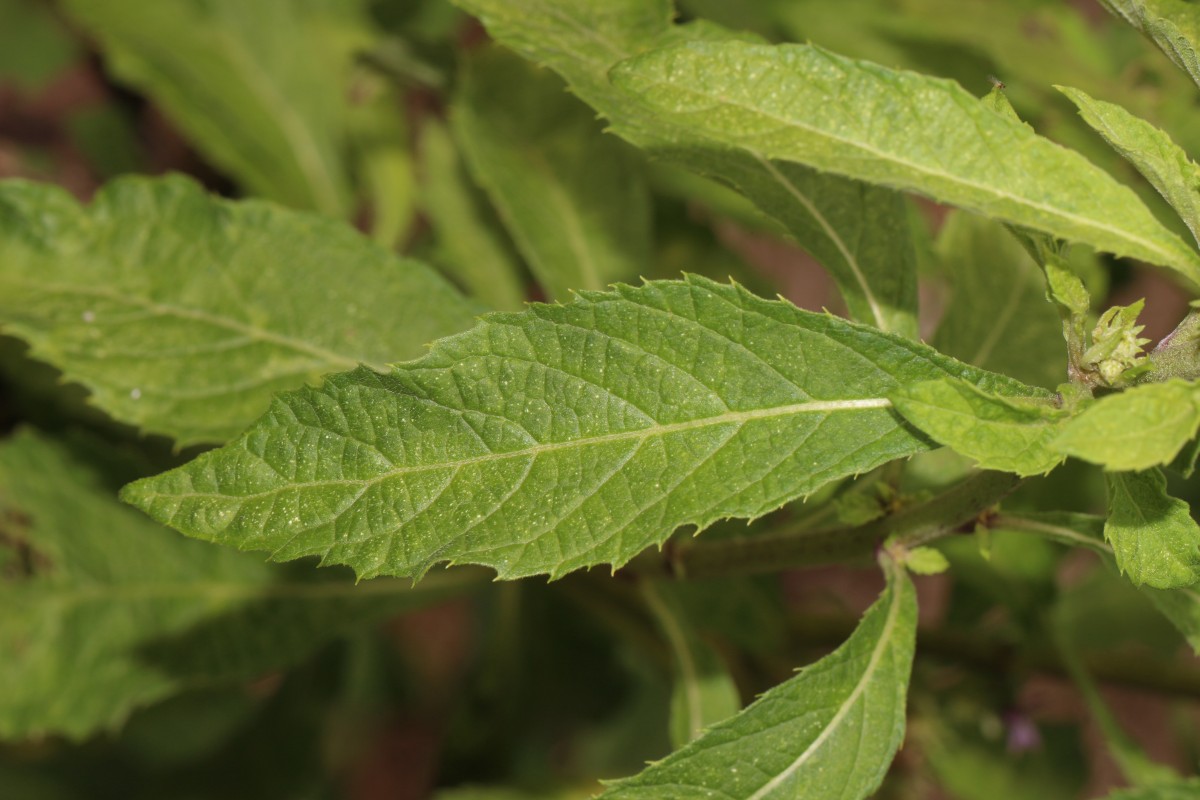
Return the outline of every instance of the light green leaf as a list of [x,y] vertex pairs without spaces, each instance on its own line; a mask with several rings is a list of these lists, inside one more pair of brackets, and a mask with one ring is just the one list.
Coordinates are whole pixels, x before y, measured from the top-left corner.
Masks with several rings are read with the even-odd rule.
[[977,366],[1012,376],[1027,383],[1048,387],[1055,386],[1066,377],[1066,353],[1060,333],[1061,324],[1053,306],[1045,299],[1045,283],[1037,264],[1004,227],[998,223],[962,212],[953,212],[947,219],[937,239],[936,252],[942,271],[952,287],[946,311],[932,341],[938,350]]
[[1141,470],[1170,463],[1182,449],[1200,430],[1200,388],[1178,379],[1161,383],[1141,385],[1100,399],[1064,425],[1051,444],[1053,450],[1119,471]]
[[34,357],[47,361],[91,390],[93,402],[121,421],[176,438],[180,445],[228,439],[265,410],[272,394],[363,362],[377,367],[419,354],[429,340],[469,327],[475,309],[425,265],[393,256],[338,222],[253,201],[237,203],[211,197],[188,179],[129,178],[110,183],[85,209],[61,188],[17,181],[0,184],[0,328],[31,342]]
[[1167,134],[1117,105],[1096,100],[1081,91],[1069,87],[1057,86],[1058,90],[1067,96],[1079,108],[1081,117],[1142,174],[1180,216],[1196,239],[1200,242],[1200,169]]
[[694,629],[684,604],[676,597],[670,584],[646,582],[642,587],[642,593],[648,608],[658,623],[672,654],[675,668],[674,684],[672,690],[670,728],[672,744],[678,748],[697,738],[705,729],[734,715],[741,709],[741,700],[735,684],[719,655]]
[[1157,221],[1132,192],[1078,154],[1037,136],[1026,125],[995,113],[953,82],[849,60],[808,45],[763,46],[738,42],[690,42],[658,50],[624,61],[610,72],[614,82],[680,132],[678,145],[705,150],[743,150],[764,158],[795,162],[873,183],[919,192],[935,199],[1071,241],[1083,242],[1105,251],[1173,267],[1194,283],[1200,283],[1200,257]]
[[1137,788],[1121,789],[1106,796],[1105,800],[1194,800],[1200,796],[1200,779],[1190,778],[1168,785],[1160,785]]
[[1063,456],[1049,446],[1068,413],[1051,405],[1048,394],[1037,398],[1017,399],[991,393],[959,378],[948,377],[931,381],[907,384],[891,395],[894,406],[914,425],[937,441],[977,461],[980,467],[1031,475],[1049,472],[1063,460]]
[[593,112],[567,93],[559,79],[496,48],[477,54],[466,63],[462,84],[451,109],[451,124],[472,172],[489,194],[535,275],[553,299],[567,300],[572,289],[603,289],[615,281],[634,279],[649,262],[651,213],[647,188],[637,159],[628,146],[604,134]]
[[1156,468],[1141,472],[1119,472],[1107,474],[1109,497],[1109,515],[1104,529],[1105,537],[1111,545],[1119,568],[1136,585],[1144,584],[1161,589],[1172,589],[1191,585],[1200,580],[1200,528],[1192,518],[1187,503],[1169,496],[1166,491],[1166,480],[1161,470]]
[[455,0],[483,20],[493,38],[562,74],[574,92],[609,120],[617,134],[667,160],[730,185],[742,192],[764,213],[780,222],[796,240],[832,273],[854,319],[915,338],[917,301],[915,259],[909,239],[903,198],[891,190],[816,172],[800,165],[771,161],[748,151],[719,152],[677,145],[687,130],[642,107],[609,83],[608,72],[615,63],[641,52],[677,41],[704,39],[729,40],[737,36],[711,25],[671,26],[673,9],[667,0],[569,1],[547,5],[539,0]]
[[448,573],[414,590],[405,580],[356,584],[347,578],[268,566],[258,558],[184,539],[116,502],[99,477],[63,447],[25,431],[0,445],[0,596],[5,612],[0,621],[0,680],[6,688],[0,695],[0,738],[17,739],[56,733],[79,739],[98,729],[117,727],[134,709],[196,685],[255,678],[268,670],[295,663],[331,638],[400,610],[440,599],[479,580],[479,572]]
[[915,574],[924,575],[933,575],[945,572],[950,566],[949,562],[941,552],[931,547],[918,547],[909,552],[904,561],[905,567]]
[[839,649],[768,692],[737,716],[709,730],[705,735],[634,777],[616,782],[601,796],[602,800],[721,798],[748,800],[803,797],[807,800],[865,798],[879,786],[905,733],[905,699],[915,643],[916,603],[914,587],[902,568],[884,557],[889,586],[864,616],[855,632]]
[[1191,76],[1196,83],[1200,86],[1200,59],[1197,55],[1197,49],[1200,45],[1200,12],[1195,5],[1185,0],[1101,0],[1102,4],[1111,12],[1123,18],[1131,25],[1141,31],[1157,45],[1174,63]]
[[348,563],[364,576],[386,573],[418,575],[439,561],[486,563],[506,579],[544,572],[555,575],[595,564],[621,564],[685,524],[702,529],[721,517],[755,517],[832,481],[929,448],[928,441],[904,424],[887,398],[902,385],[942,377],[962,377],[989,392],[1016,396],[1036,392],[1014,381],[961,364],[920,344],[826,315],[755,297],[744,289],[695,277],[583,295],[570,305],[537,305],[521,315],[495,314],[468,333],[439,341],[426,357],[382,375],[364,369],[330,377],[322,388],[280,396],[267,415],[237,442],[174,471],[126,487],[125,499],[189,535],[271,552],[279,560],[317,553],[327,563]]
[[149,4],[136,0],[69,0],[63,5],[68,14],[98,39],[110,70],[121,80],[150,95],[213,163],[230,173],[254,193],[287,204],[343,217],[352,209],[343,152],[348,77],[356,40],[367,37],[360,4],[319,0],[300,4],[291,0],[160,0]]
[[423,125],[421,137],[422,188],[425,210],[437,236],[438,262],[472,295],[496,310],[519,310],[524,304],[525,294],[520,277],[520,267],[484,217],[484,210],[473,194],[448,131],[440,122],[430,118]]
[[385,248],[394,249],[403,244],[414,216],[416,195],[416,179],[412,156],[408,149],[409,133],[398,92],[381,76],[361,68],[355,72],[351,91],[356,99],[346,116],[347,135],[354,154],[355,177],[368,199],[370,234],[372,239]]

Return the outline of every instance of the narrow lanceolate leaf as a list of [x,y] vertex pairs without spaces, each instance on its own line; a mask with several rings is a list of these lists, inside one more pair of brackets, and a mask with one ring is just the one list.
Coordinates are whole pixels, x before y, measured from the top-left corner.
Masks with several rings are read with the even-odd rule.
[[1134,584],[1166,589],[1190,586],[1200,580],[1200,527],[1192,518],[1188,504],[1167,494],[1165,478],[1161,470],[1155,468],[1141,472],[1120,472],[1107,474],[1109,501],[1108,519],[1105,525],[1105,536],[1111,545],[1119,568]]
[[125,499],[189,535],[271,552],[278,560],[316,553],[328,563],[348,563],[364,576],[385,573],[418,575],[439,561],[481,563],[509,578],[624,562],[685,524],[703,527],[723,517],[755,517],[834,480],[928,448],[930,442],[902,421],[888,399],[901,385],[950,376],[963,378],[990,392],[1016,396],[1036,392],[1010,379],[960,364],[926,346],[828,315],[801,311],[785,301],[765,301],[735,286],[694,277],[583,295],[568,306],[539,305],[520,315],[496,314],[468,333],[439,341],[427,356],[383,375],[364,369],[330,377],[322,388],[283,395],[268,414],[236,442],[174,471],[127,486]]
[[1200,12],[1195,5],[1187,0],[1101,0],[1102,4],[1111,12],[1121,17],[1148,37],[1179,67],[1190,75],[1195,82],[1200,86],[1200,60],[1196,52],[1200,45]]
[[915,338],[917,301],[915,259],[907,227],[903,199],[892,190],[814,171],[802,165],[771,161],[753,152],[703,150],[680,142],[687,130],[636,102],[612,85],[607,74],[613,65],[636,54],[677,41],[706,39],[727,40],[737,36],[710,25],[672,26],[673,8],[669,0],[568,0],[551,4],[536,0],[457,0],[458,4],[480,17],[495,39],[561,74],[575,93],[610,121],[614,131],[635,145],[653,150],[658,156],[737,188],[767,215],[779,221],[793,238],[832,273],[854,319]]
[[889,586],[865,615],[853,635],[837,650],[768,692],[738,715],[634,777],[616,782],[600,797],[604,800],[698,800],[718,797],[730,800],[781,800],[791,798],[852,800],[867,797],[879,786],[904,735],[906,694],[915,643],[916,603],[913,585],[901,567],[884,557]]
[[86,209],[59,187],[15,181],[0,184],[0,329],[29,341],[34,355],[90,389],[94,403],[121,421],[174,437],[180,444],[226,441],[264,411],[275,392],[296,387],[323,374],[365,363],[378,367],[418,355],[427,342],[470,326],[475,308],[423,263],[401,260],[337,222],[255,201],[236,203],[211,197],[189,179],[122,179],[106,186]]
[[1040,386],[1054,387],[1065,379],[1067,356],[1061,333],[1061,322],[1053,306],[1046,301],[1045,281],[1035,261],[1000,223],[957,210],[946,219],[936,243],[937,262],[952,291],[945,312],[932,341],[937,349],[960,360]]
[[647,607],[656,620],[673,657],[675,669],[671,700],[670,735],[674,747],[681,747],[701,735],[705,729],[734,715],[741,709],[740,696],[731,675],[714,648],[704,640],[694,628],[685,604],[676,597],[673,585],[661,582],[647,582],[643,587],[643,595]]
[[977,461],[981,468],[1014,472],[1023,476],[1049,472],[1065,458],[1049,446],[1069,414],[1053,406],[1048,395],[1038,398],[1016,399],[987,392],[960,378],[944,378],[937,380],[906,385],[891,396],[894,406],[914,425],[935,440]]
[[1136,195],[1076,153],[1037,136],[1024,124],[995,113],[953,82],[843,58],[811,45],[766,46],[735,42],[690,42],[657,50],[625,61],[612,70],[612,79],[648,109],[679,126],[679,146],[752,152],[764,158],[800,163],[861,180],[912,191],[1070,241],[1084,242],[1102,250],[1172,267],[1192,281],[1200,284],[1200,257],[1153,217]]
[[605,134],[591,109],[567,93],[560,79],[497,48],[474,56],[466,65],[466,74],[451,110],[453,128],[472,173],[488,193],[534,273],[553,299],[567,300],[572,289],[603,289],[615,281],[632,279],[646,270],[650,249],[650,198],[635,150]]
[[258,195],[291,205],[343,216],[351,210],[344,159],[347,80],[355,47],[368,35],[365,16],[358,4],[321,2],[300,5],[284,0],[245,3],[240,0],[162,0],[148,5],[137,0],[71,0],[63,5],[69,16],[97,38],[109,69],[121,80],[150,95],[208,158]]
[[1057,88],[1077,106],[1084,121],[1094,129],[1119,153],[1134,166],[1167,201],[1183,220],[1196,239],[1200,242],[1200,169],[1166,133],[1117,105],[1093,99],[1080,90],[1059,86]]
[[118,503],[95,473],[62,447],[26,431],[0,445],[0,600],[6,612],[0,617],[0,682],[0,738],[15,739],[60,734],[75,738],[119,725],[132,710],[202,683],[254,679],[269,670],[293,664],[334,637],[399,610],[443,598],[480,580],[477,573],[450,573],[414,590],[406,580],[356,584],[346,576],[324,578],[263,564],[261,559],[185,539]]
[[1170,463],[1200,429],[1200,387],[1177,379],[1162,383],[1141,385],[1101,399],[1064,425],[1052,444],[1054,450],[1120,471],[1142,470]]
[[493,228],[485,217],[482,196],[476,198],[447,129],[438,121],[431,119],[424,123],[421,136],[422,192],[426,213],[437,237],[438,263],[473,296],[495,310],[513,311],[522,308],[525,299],[520,267],[501,239],[498,225]]

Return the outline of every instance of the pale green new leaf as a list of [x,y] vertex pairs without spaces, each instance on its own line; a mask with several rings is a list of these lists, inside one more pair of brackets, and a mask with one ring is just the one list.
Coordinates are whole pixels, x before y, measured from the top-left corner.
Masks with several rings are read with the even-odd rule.
[[293,0],[156,0],[69,0],[63,6],[70,16],[98,39],[110,70],[121,80],[149,94],[207,157],[257,194],[288,204],[342,216],[352,209],[344,159],[347,86],[355,39],[366,39],[368,31],[360,4],[329,1],[298,3]]
[[917,621],[915,591],[904,570],[884,556],[889,586],[866,613],[853,635],[834,652],[768,692],[741,713],[632,778],[617,781],[601,796],[602,800],[696,800],[718,797],[730,800],[762,800],[791,798],[853,800],[869,796],[880,784],[904,735],[906,691],[912,662]]
[[523,306],[525,294],[520,277],[520,267],[483,215],[482,203],[476,200],[449,133],[441,123],[431,119],[424,123],[421,136],[422,194],[426,213],[437,236],[438,263],[473,296],[494,309],[509,311],[518,310]]
[[991,393],[959,378],[944,378],[937,380],[905,385],[891,395],[892,402],[903,415],[918,428],[940,443],[976,460],[981,468],[1014,472],[1022,476],[1047,473],[1065,458],[1049,446],[1069,414],[1053,406],[1048,395],[1035,399],[1016,399]]
[[1079,108],[1081,117],[1142,174],[1180,216],[1196,239],[1200,242],[1200,169],[1166,133],[1115,104],[1099,101],[1076,89],[1061,86],[1057,88]]
[[960,376],[986,391],[1018,397],[1038,392],[1013,380],[961,364],[918,343],[826,315],[755,297],[742,288],[693,277],[582,295],[569,305],[536,305],[523,314],[494,314],[465,334],[442,340],[422,359],[381,375],[365,369],[329,377],[323,387],[284,395],[244,437],[179,469],[127,486],[124,497],[153,516],[193,536],[270,552],[277,560],[317,554],[327,563],[347,563],[365,577],[382,573],[418,575],[440,560],[493,566],[504,579],[545,572],[554,575],[597,564],[621,564],[685,524],[703,528],[721,517],[756,517],[829,482],[929,448],[929,442],[903,422],[887,398],[903,384]]
[[613,282],[633,279],[646,270],[650,251],[650,208],[648,191],[636,153],[617,139],[605,135],[593,112],[566,91],[560,79],[497,48],[474,55],[465,65],[462,84],[451,108],[451,125],[472,173],[487,191],[532,270],[552,299],[567,300],[572,289],[603,289]]
[[271,566],[254,557],[185,539],[119,504],[94,473],[65,448],[27,431],[0,444],[0,602],[6,610],[0,620],[0,682],[0,737],[13,740],[59,733],[74,738],[119,725],[134,709],[198,685],[255,678],[267,671],[293,664],[333,637],[406,608],[434,601],[479,581],[479,572],[448,573],[415,589],[405,580],[356,584],[346,576],[335,577]]
[[1188,73],[1196,83],[1200,86],[1200,59],[1197,55],[1197,48],[1200,44],[1200,9],[1187,0],[1101,0],[1102,4],[1113,13],[1123,18],[1131,25],[1141,31],[1157,45],[1175,64]]
[[655,618],[672,654],[675,670],[671,701],[670,730],[672,745],[681,747],[702,734],[705,729],[734,715],[741,709],[741,699],[732,678],[716,650],[702,638],[694,628],[685,604],[676,597],[674,587],[661,582],[648,582],[641,588],[647,607]]
[[1194,283],[1200,283],[1200,257],[1152,216],[1136,195],[1078,154],[1035,135],[1026,125],[994,112],[953,82],[847,59],[809,45],[766,46],[733,41],[683,43],[631,58],[612,69],[612,80],[661,118],[678,126],[677,146],[711,150],[743,150],[765,158],[799,163],[861,180],[915,192],[1069,241],[1083,242],[1101,250],[1173,267]]
[[0,184],[0,329],[29,341],[34,355],[90,389],[94,403],[118,420],[173,437],[181,444],[227,440],[265,410],[273,393],[364,362],[378,367],[420,354],[426,342],[469,327],[476,309],[424,264],[397,258],[339,222],[254,201],[232,202],[211,197],[189,179],[173,177],[164,179],[128,178],[110,183],[85,209],[60,187],[16,181]]
[[1166,382],[1142,385],[1102,398],[1065,424],[1051,444],[1052,450],[1102,465],[1108,470],[1126,471],[1141,470],[1170,463],[1200,428],[1200,390],[1193,384],[1175,379]]
[[644,108],[609,83],[608,71],[622,59],[677,41],[705,39],[730,40],[738,36],[710,25],[671,26],[673,10],[668,0],[568,0],[551,4],[540,0],[457,0],[458,4],[480,17],[494,38],[536,62],[550,66],[565,78],[573,91],[610,121],[615,132],[639,147],[653,150],[656,155],[732,186],[748,197],[762,212],[775,219],[833,275],[854,319],[915,338],[917,305],[915,259],[909,237],[903,200],[897,192],[832,175],[820,174],[801,165],[773,162],[747,151],[717,151],[675,145],[688,132],[674,122]]
[[1012,376],[1027,383],[1053,388],[1066,377],[1066,352],[1060,331],[1062,326],[1053,306],[1045,300],[1045,282],[1036,262],[1001,224],[962,212],[953,212],[946,220],[936,242],[936,253],[942,272],[952,288],[946,310],[931,343],[940,351],[977,366]]
[[1105,537],[1112,546],[1118,567],[1136,585],[1144,584],[1158,589],[1173,589],[1192,585],[1200,580],[1200,527],[1192,518],[1188,504],[1167,494],[1165,477],[1158,468],[1140,472],[1116,472],[1106,474],[1109,494],[1108,518],[1104,529]]

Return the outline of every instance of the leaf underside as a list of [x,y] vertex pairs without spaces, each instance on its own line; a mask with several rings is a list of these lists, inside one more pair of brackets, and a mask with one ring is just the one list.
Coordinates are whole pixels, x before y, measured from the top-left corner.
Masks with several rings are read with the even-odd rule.
[[902,384],[952,375],[1004,396],[1037,395],[1040,391],[960,363],[907,339],[754,296],[742,288],[693,277],[582,295],[569,306],[535,306],[523,314],[490,314],[475,330],[437,342],[428,356],[380,375],[367,369],[331,376],[322,387],[284,395],[242,438],[183,467],[125,488],[125,499],[184,533],[289,559],[308,554],[351,566],[361,575],[419,575],[439,561],[484,563],[506,579],[541,573],[555,575],[598,564],[619,565],[684,524],[702,529],[719,518],[758,516],[834,480],[928,449],[930,442],[903,422],[886,398]]

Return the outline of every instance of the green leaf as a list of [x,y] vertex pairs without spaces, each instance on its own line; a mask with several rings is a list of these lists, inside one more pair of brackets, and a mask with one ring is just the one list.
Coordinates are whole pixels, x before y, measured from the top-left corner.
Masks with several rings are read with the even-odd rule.
[[0,621],[0,678],[6,688],[0,695],[0,737],[14,739],[57,733],[76,738],[119,725],[134,709],[196,685],[254,678],[266,671],[295,663],[331,638],[398,611],[444,597],[482,577],[472,572],[449,574],[413,590],[407,582],[387,581],[355,585],[354,581],[265,565],[260,559],[181,538],[118,503],[96,475],[66,449],[28,431],[0,444],[0,601],[6,610]]
[[1066,423],[1050,445],[1053,450],[1119,471],[1141,470],[1170,463],[1182,449],[1200,430],[1200,390],[1194,385],[1178,379],[1161,383],[1141,385],[1100,399]]
[[1078,154],[1037,136],[1024,124],[997,114],[952,82],[855,61],[806,45],[763,46],[738,42],[691,42],[657,50],[622,62],[611,71],[614,82],[680,132],[680,144],[703,150],[743,150],[764,158],[795,162],[873,183],[919,192],[941,201],[1071,241],[1083,242],[1105,251],[1173,267],[1194,283],[1200,283],[1200,257],[1157,221],[1132,192]]
[[1112,546],[1118,566],[1136,586],[1144,584],[1161,589],[1170,589],[1187,586],[1200,581],[1200,526],[1193,520],[1187,503],[1169,496],[1166,491],[1166,481],[1162,471],[1156,468],[1147,471],[1108,473],[1109,515],[1104,529],[1105,537]]
[[959,378],[949,377],[931,381],[907,384],[891,395],[894,406],[914,425],[937,441],[977,461],[980,467],[1031,475],[1049,472],[1063,460],[1063,456],[1049,446],[1068,413],[1051,405],[1047,394],[1037,398],[1019,399],[991,393]]
[[174,437],[180,445],[227,440],[263,412],[274,392],[294,388],[325,373],[365,363],[378,367],[418,355],[429,340],[469,327],[475,309],[424,264],[397,258],[338,222],[253,201],[236,203],[209,196],[190,180],[176,177],[161,179],[131,178],[112,182],[84,209],[61,188],[15,181],[0,184],[0,326],[31,343],[35,355],[90,389],[95,403],[119,420]]
[[954,212],[947,218],[937,240],[936,252],[941,268],[952,288],[946,311],[931,343],[940,351],[977,366],[1012,376],[1027,383],[1048,387],[1056,386],[1066,376],[1066,354],[1060,333],[1061,323],[1052,305],[1046,302],[1044,280],[1037,264],[1001,224],[962,212]]
[[1200,45],[1200,13],[1193,4],[1185,0],[1101,0],[1102,4],[1111,12],[1123,18],[1131,25],[1141,31],[1149,38],[1179,67],[1191,76],[1196,83],[1200,86],[1200,60],[1197,56],[1197,49]]
[[79,57],[78,45],[56,18],[51,7],[35,0],[0,0],[0,28],[4,33],[4,45],[0,50],[0,75],[5,83],[35,92],[40,91],[55,77]]
[[915,264],[902,196],[891,190],[817,172],[797,164],[774,162],[749,152],[701,150],[690,146],[677,146],[682,129],[641,107],[609,82],[608,71],[620,60],[675,41],[706,38],[728,40],[737,36],[710,25],[671,26],[673,12],[670,2],[572,0],[546,5],[538,0],[456,0],[461,6],[480,17],[493,37],[535,62],[548,65],[564,77],[573,91],[610,121],[615,132],[637,146],[653,150],[657,156],[737,188],[766,214],[780,222],[796,241],[832,273],[854,319],[915,338],[917,298]]
[[1200,656],[1200,589],[1193,587],[1186,587],[1168,590],[1155,589],[1144,585],[1141,590],[1151,601],[1161,614],[1166,617],[1190,645],[1194,653]]
[[941,552],[931,547],[918,547],[908,552],[904,562],[905,567],[915,574],[924,575],[935,575],[946,571],[950,566],[949,562]]
[[672,654],[675,670],[674,683],[672,691],[670,728],[672,744],[678,748],[697,738],[705,729],[734,715],[741,709],[741,700],[736,686],[717,652],[694,629],[684,604],[675,595],[671,585],[646,582],[641,589],[647,606],[658,623]]
[[734,718],[709,730],[705,735],[634,777],[615,782],[601,797],[605,800],[644,798],[679,800],[719,797],[742,800],[802,797],[808,800],[865,798],[879,786],[904,735],[906,691],[912,662],[916,628],[916,592],[902,568],[884,557],[889,586],[864,616],[855,632],[840,648],[784,683],[772,689]]
[[649,261],[651,216],[648,191],[635,154],[625,144],[605,135],[591,110],[565,92],[561,80],[496,48],[473,56],[465,66],[466,73],[451,110],[453,129],[473,174],[488,192],[532,270],[553,299],[567,300],[572,289],[603,289],[615,281],[634,279]]
[[1167,134],[1117,105],[1096,100],[1081,91],[1069,87],[1057,86],[1058,90],[1067,96],[1079,109],[1082,118],[1094,129],[1119,153],[1134,166],[1167,201],[1186,224],[1196,240],[1200,242],[1200,169]]
[[439,263],[472,295],[495,310],[518,310],[524,306],[525,294],[520,277],[520,267],[484,216],[484,210],[475,197],[448,131],[440,122],[430,119],[424,123],[421,136],[422,172],[422,195],[429,220],[437,236]]
[[1105,800],[1193,800],[1200,795],[1200,779],[1189,778],[1174,784],[1125,789],[1121,789],[1106,796]]
[[418,575],[439,561],[486,563],[506,579],[545,572],[554,575],[596,564],[621,564],[685,524],[702,529],[722,517],[755,517],[835,480],[929,448],[927,441],[904,424],[886,399],[903,384],[953,375],[977,384],[986,391],[1017,396],[1033,391],[1014,381],[958,363],[923,345],[826,315],[801,311],[785,301],[765,301],[740,288],[693,277],[582,295],[568,306],[537,305],[521,315],[493,314],[471,332],[437,342],[428,356],[382,375],[364,369],[330,377],[322,388],[283,395],[264,418],[235,443],[174,471],[126,487],[124,498],[189,535],[271,552],[277,560],[318,553],[326,563],[348,563],[364,576],[386,573]]
[[63,6],[70,16],[98,39],[109,67],[117,78],[150,95],[213,163],[230,173],[253,192],[286,204],[344,217],[352,208],[344,160],[347,83],[355,42],[367,38],[359,4],[318,0],[306,3],[278,0],[245,3],[238,0],[164,0],[147,5],[137,0],[69,0]]

